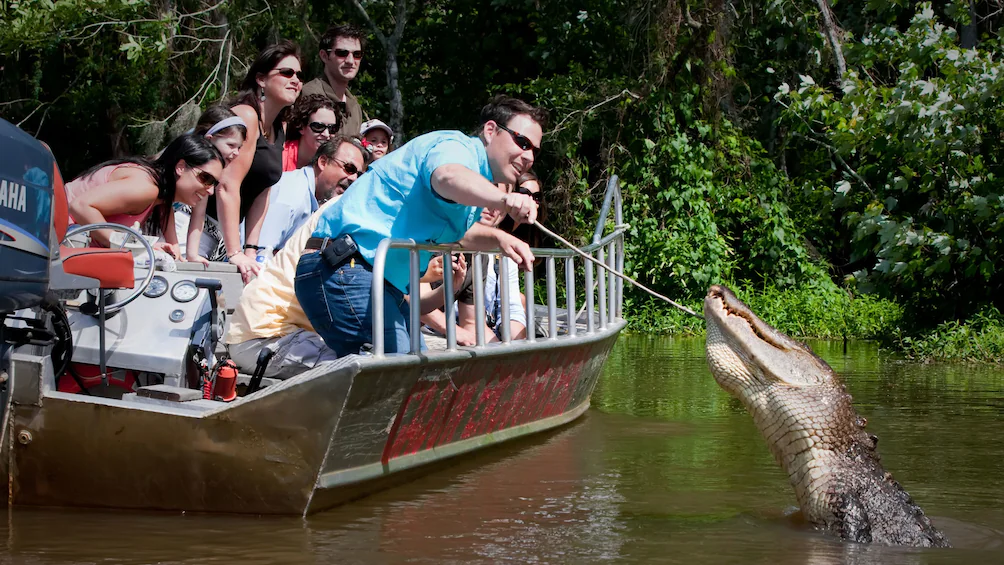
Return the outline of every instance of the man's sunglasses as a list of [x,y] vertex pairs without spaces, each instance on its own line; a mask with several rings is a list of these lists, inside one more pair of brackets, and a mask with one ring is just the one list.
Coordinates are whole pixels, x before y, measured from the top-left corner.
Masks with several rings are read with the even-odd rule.
[[535,202],[539,204],[541,200],[541,195],[540,191],[534,192],[522,186],[517,186],[513,192],[516,193],[526,195],[531,197]]
[[211,188],[215,189],[219,185],[219,180],[211,174],[200,169],[193,167],[192,168],[195,173],[196,178],[205,188]]
[[336,123],[332,124],[328,124],[320,122],[315,121],[308,124],[309,129],[313,132],[317,134],[321,134],[326,130],[332,135],[337,134],[340,128],[339,124]]
[[527,137],[503,125],[496,123],[497,127],[509,133],[518,147],[523,150],[532,150],[535,158],[541,149],[535,146]]
[[291,68],[278,68],[280,69],[275,69],[276,73],[286,78],[291,78],[295,75],[301,82],[305,82],[305,77],[302,71],[297,71]]
[[351,53],[355,59],[362,59],[364,54],[363,50],[356,50],[352,51],[345,49],[328,49],[329,53],[333,52],[337,57],[342,58],[346,58]]
[[336,158],[332,158],[332,160],[340,165],[343,169],[347,175],[358,175],[362,172],[352,163],[343,161]]

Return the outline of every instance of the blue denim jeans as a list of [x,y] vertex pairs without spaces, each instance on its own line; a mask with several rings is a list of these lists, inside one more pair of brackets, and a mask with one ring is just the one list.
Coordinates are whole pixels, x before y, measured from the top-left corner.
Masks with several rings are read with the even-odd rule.
[[[371,294],[373,276],[370,265],[356,257],[354,265],[348,260],[334,268],[324,261],[320,252],[303,254],[298,263],[294,287],[301,306],[315,330],[329,347],[336,352],[339,357],[359,353],[363,344],[373,343],[372,332]],[[387,282],[384,292],[384,343],[385,353],[408,353],[410,349],[408,329],[409,309],[403,294]]]

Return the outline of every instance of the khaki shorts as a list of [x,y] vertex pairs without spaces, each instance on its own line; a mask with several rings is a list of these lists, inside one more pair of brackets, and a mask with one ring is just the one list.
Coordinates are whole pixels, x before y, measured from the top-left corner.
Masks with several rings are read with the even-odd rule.
[[252,374],[255,370],[259,353],[265,346],[276,352],[267,366],[264,376],[272,378],[286,379],[297,375],[321,363],[338,359],[336,353],[326,346],[318,334],[301,329],[289,335],[273,338],[253,339],[229,346],[230,355],[243,373]]

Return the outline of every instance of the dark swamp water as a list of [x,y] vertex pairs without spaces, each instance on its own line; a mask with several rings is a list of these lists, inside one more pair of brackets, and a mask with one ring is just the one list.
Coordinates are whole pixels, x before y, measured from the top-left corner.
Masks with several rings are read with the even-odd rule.
[[805,529],[787,516],[794,503],[793,493],[743,409],[719,390],[706,369],[702,341],[627,336],[618,343],[585,417],[569,427],[466,459],[416,481],[307,519],[31,509],[7,511],[0,527],[0,563],[585,563],[589,562],[826,564],[845,563],[1002,563],[1004,555],[1004,370],[963,366],[909,364],[881,355],[871,344],[853,344],[846,355],[839,344],[814,343],[815,349],[843,375],[861,413],[867,417],[886,465],[958,547],[950,550],[898,549],[840,543]]

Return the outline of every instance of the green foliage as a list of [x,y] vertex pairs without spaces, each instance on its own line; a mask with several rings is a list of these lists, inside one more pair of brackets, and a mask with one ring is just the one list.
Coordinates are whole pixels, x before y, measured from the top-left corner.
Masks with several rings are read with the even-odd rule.
[[[665,294],[698,306],[709,283],[735,281],[756,310],[788,333],[829,337],[905,336],[896,343],[916,349],[918,331],[999,304],[1004,277],[997,259],[1004,224],[1002,67],[997,32],[1002,17],[993,3],[955,0],[937,5],[869,0],[832,1],[849,74],[838,78],[816,0],[771,0],[766,3],[691,2],[642,3],[625,0],[434,0],[419,3],[407,22],[397,61],[405,111],[403,139],[434,129],[473,129],[480,108],[492,94],[508,91],[550,109],[553,118],[535,169],[543,177],[549,227],[579,243],[589,243],[607,177],[620,175],[629,232],[626,273]],[[257,51],[281,37],[300,42],[308,77],[322,72],[316,51],[318,37],[330,23],[362,22],[352,2],[295,1],[281,6],[259,0],[171,0],[19,0],[0,5],[1,113],[50,144],[67,176],[111,156],[149,151],[188,127],[199,109],[232,93]],[[362,70],[352,87],[371,117],[389,118],[385,48],[371,36]],[[701,332],[701,326],[628,289],[632,328],[683,333]],[[377,0],[363,3],[374,23],[388,35],[397,21],[396,1]]]
[[890,340],[895,347],[903,351],[910,359],[922,361],[962,361],[986,363],[1004,364],[1004,317],[996,308],[989,308],[971,317],[966,323],[951,321],[940,324],[930,332],[915,334],[904,332],[897,332]]
[[1004,233],[1004,190],[1001,167],[1004,106],[999,95],[1004,87],[1004,67],[992,43],[984,50],[959,48],[956,30],[941,23],[928,3],[920,5],[905,32],[891,26],[877,28],[847,50],[848,65],[855,65],[838,90],[819,85],[806,74],[797,86],[782,86],[778,99],[788,106],[784,121],[811,145],[805,163],[820,163],[823,154],[832,159],[835,169],[802,168],[799,181],[844,222],[850,260],[858,265],[852,276],[862,292],[883,292],[915,306],[928,305],[964,312],[998,296],[1004,279],[996,260]]
[[[737,296],[766,322],[781,331],[796,338],[855,339],[890,341],[890,337],[899,334],[904,321],[904,309],[892,301],[869,295],[853,296],[832,284],[807,285],[796,287],[759,286],[746,283],[732,287]],[[629,313],[629,330],[641,332],[679,334],[701,334],[704,330],[704,323],[662,303],[651,299],[639,300],[627,300],[625,311]],[[685,304],[698,312],[702,308],[699,300]]]

